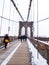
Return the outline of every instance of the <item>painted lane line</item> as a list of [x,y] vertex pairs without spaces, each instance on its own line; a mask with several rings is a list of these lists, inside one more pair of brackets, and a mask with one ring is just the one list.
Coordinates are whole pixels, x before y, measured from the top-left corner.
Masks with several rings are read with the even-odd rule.
[[17,50],[21,44],[20,42],[19,44],[9,56],[3,61],[1,65],[6,65],[9,61],[15,52],[16,50],[17,52]]

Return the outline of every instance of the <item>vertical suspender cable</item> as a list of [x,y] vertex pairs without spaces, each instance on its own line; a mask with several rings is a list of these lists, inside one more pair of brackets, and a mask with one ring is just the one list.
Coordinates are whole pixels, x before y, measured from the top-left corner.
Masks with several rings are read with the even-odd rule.
[[37,59],[38,57],[38,0],[37,1]]
[[[15,23],[15,33],[16,33],[16,21]],[[16,35],[16,34],[15,34],[15,35]]]
[[34,21],[34,0],[33,1],[33,23]]
[[[13,33],[13,21],[12,23],[12,35]],[[14,7],[13,9],[13,20],[14,18]]]
[[10,2],[10,6],[9,17],[9,22],[8,31],[8,35],[10,32],[10,20],[11,8],[11,0]]
[[5,0],[3,0],[3,4],[2,11],[1,23],[0,28],[0,34],[1,36],[1,32],[2,28],[1,30],[2,26],[2,20],[4,8]]
[[[34,22],[34,0],[33,0],[33,22]],[[34,27],[32,26],[32,32],[33,32],[33,34],[34,34]],[[34,36],[34,35],[33,35]]]

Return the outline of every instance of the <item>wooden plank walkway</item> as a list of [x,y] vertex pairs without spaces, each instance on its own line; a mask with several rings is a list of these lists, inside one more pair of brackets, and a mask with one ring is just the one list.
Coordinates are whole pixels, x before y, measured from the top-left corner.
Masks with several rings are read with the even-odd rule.
[[28,47],[26,42],[22,42],[22,43],[15,53],[14,54],[10,60],[7,64],[8,65],[30,65],[30,59]]
[[[0,65],[4,62],[4,61],[14,50],[20,43],[20,41],[16,40],[14,41],[9,43],[8,47],[7,48],[6,50],[5,47],[1,48],[0,51]],[[3,63],[3,65],[4,65],[4,64]]]

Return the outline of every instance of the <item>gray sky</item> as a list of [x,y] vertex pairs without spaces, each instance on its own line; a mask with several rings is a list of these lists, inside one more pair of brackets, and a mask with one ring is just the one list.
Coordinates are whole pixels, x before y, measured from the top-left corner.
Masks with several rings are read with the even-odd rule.
[[[10,8],[10,0],[5,0],[4,6],[4,9],[3,6],[3,2],[4,0],[0,0],[0,16],[2,16],[9,19],[10,17],[11,20],[15,20],[17,23],[20,19],[21,21],[21,19],[18,13],[14,7],[11,1],[11,11]],[[10,21],[10,23],[9,22],[8,20],[2,19],[3,23],[2,21],[2,28],[1,26],[2,29],[0,35],[4,35],[4,34],[8,33],[8,29],[9,25],[10,25],[10,30],[9,35],[18,35],[18,25],[20,24]],[[38,20],[41,20],[49,17],[49,7],[48,9],[49,4],[49,0],[38,0]],[[17,4],[16,5],[21,13],[25,21],[26,21],[27,17],[28,9],[29,5],[28,7],[29,3],[30,0],[15,0],[13,1]],[[38,28],[39,26],[38,31],[38,36],[44,36],[49,37],[49,26],[48,28],[49,24],[49,19],[42,21],[38,23]],[[36,24],[37,18],[37,0],[34,0],[34,36],[37,36],[37,22]],[[31,11],[30,12],[29,21],[33,21],[33,0],[32,2]],[[0,27],[1,25],[1,17],[0,19]],[[3,15],[2,12],[2,8],[3,10]],[[5,25],[6,25],[6,26],[5,27]]]

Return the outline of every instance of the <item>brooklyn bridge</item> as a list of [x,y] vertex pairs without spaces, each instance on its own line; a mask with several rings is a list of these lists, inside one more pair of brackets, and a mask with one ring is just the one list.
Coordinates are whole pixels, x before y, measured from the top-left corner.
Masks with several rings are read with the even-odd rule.
[[[40,0],[25,0],[27,1],[23,0],[19,1],[21,0],[2,0],[2,1],[0,0],[0,65],[49,65],[49,34],[48,36],[49,32],[47,31],[49,31],[49,27],[48,27],[49,25],[48,20],[49,22],[49,17],[46,17],[46,15],[49,16],[48,9],[46,9],[49,4],[48,5],[48,0],[45,0],[45,2]],[[8,41],[7,48],[5,48],[5,43],[3,42],[4,38],[4,37],[7,33],[9,37],[10,42],[9,40],[9,43]],[[46,3],[47,5],[47,6],[44,4],[42,3]],[[40,9],[42,9],[41,6],[43,7],[43,10]],[[44,23],[47,22],[46,24]],[[44,9],[45,6],[45,10]],[[43,12],[45,11],[45,13]],[[43,19],[42,17],[43,15]]]

